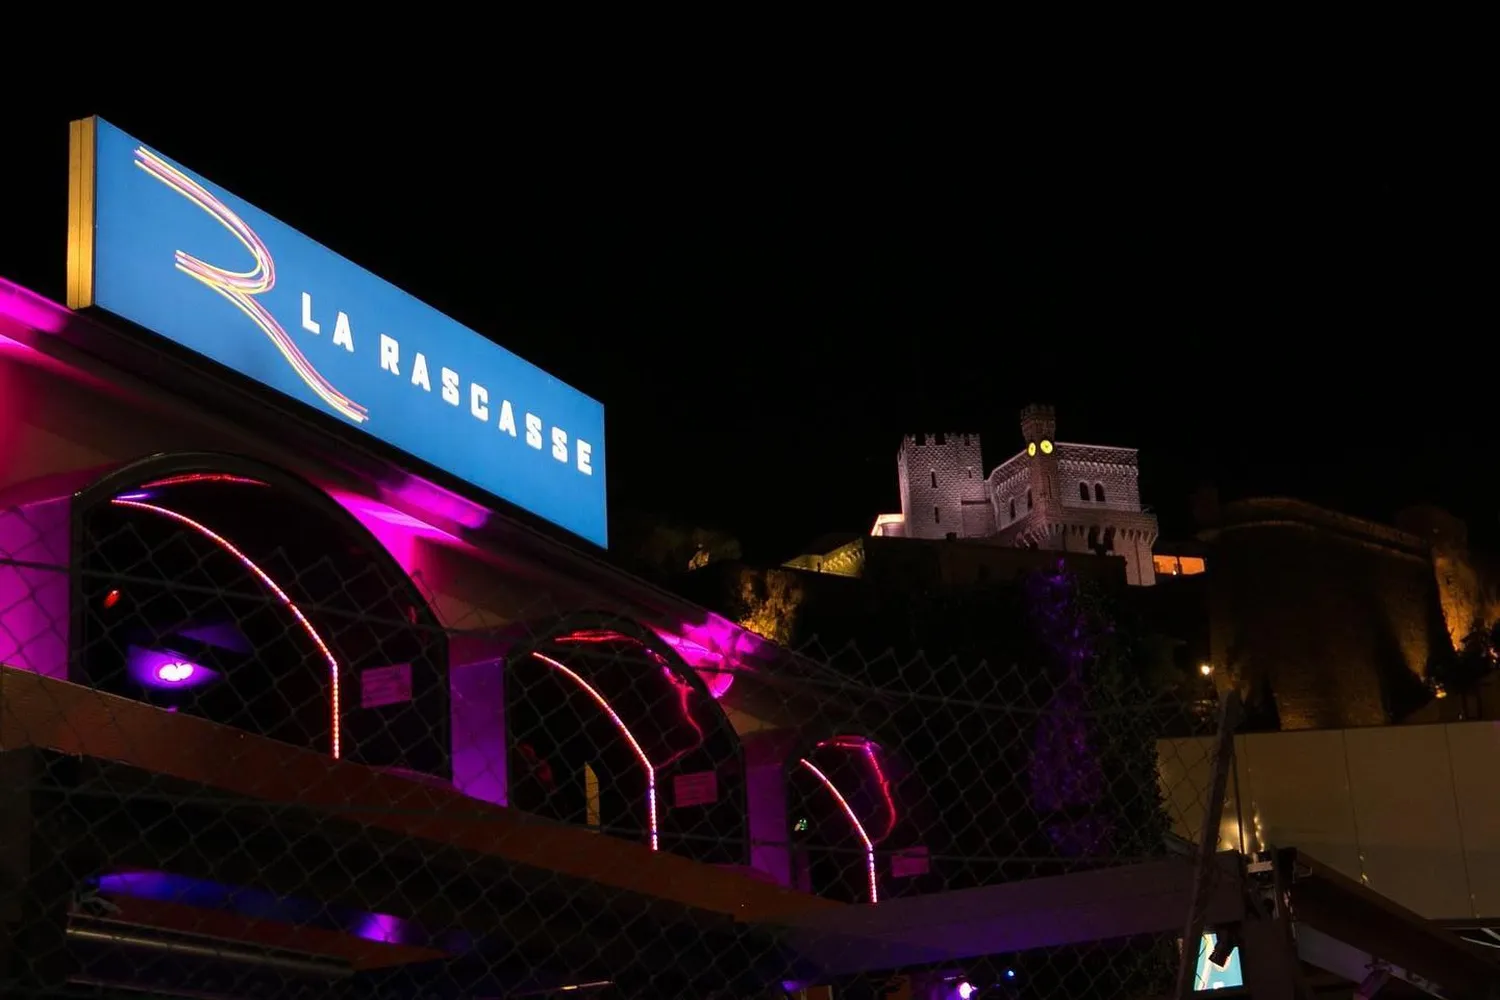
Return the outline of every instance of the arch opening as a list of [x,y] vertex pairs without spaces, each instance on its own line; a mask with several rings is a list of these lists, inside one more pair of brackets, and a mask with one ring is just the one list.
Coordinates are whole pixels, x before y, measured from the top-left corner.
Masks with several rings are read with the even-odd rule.
[[869,902],[922,890],[930,869],[924,835],[932,833],[926,816],[928,804],[918,777],[898,754],[867,736],[843,733],[819,741],[789,759],[787,787],[795,883],[806,890],[847,902]]
[[505,669],[505,728],[507,732],[509,802],[516,807],[562,822],[582,824],[708,863],[743,865],[748,855],[748,823],[742,750],[727,717],[697,672],[652,632],[617,616],[588,616],[524,630],[532,638],[507,653]]
[[75,682],[365,764],[445,779],[449,776],[447,640],[418,588],[362,525],[314,485],[261,463],[231,455],[157,456],[115,471],[74,495],[72,521],[75,579],[68,675]]

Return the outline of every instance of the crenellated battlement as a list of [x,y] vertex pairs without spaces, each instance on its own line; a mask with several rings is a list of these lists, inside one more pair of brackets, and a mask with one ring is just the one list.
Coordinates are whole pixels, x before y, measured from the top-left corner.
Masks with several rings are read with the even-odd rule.
[[959,447],[964,448],[980,446],[980,436],[976,433],[950,432],[933,432],[929,433],[904,435],[901,450],[913,449]]

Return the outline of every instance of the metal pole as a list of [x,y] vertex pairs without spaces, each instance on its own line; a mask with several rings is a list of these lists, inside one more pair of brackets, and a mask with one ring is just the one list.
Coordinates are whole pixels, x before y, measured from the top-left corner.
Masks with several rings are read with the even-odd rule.
[[1222,700],[1218,732],[1215,743],[1214,764],[1208,802],[1200,831],[1192,890],[1183,935],[1175,993],[1178,1000],[1189,1000],[1193,991],[1193,982],[1199,944],[1203,931],[1202,923],[1205,900],[1217,874],[1215,869],[1218,837],[1234,754],[1234,736],[1240,721],[1242,706],[1238,691],[1231,689]]

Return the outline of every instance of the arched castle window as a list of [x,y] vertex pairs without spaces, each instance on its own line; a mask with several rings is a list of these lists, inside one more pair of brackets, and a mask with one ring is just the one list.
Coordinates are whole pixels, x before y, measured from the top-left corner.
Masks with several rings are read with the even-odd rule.
[[940,523],[940,507],[936,506],[934,508],[934,523]]
[[1095,500],[1101,503],[1105,502],[1105,492],[1102,483],[1096,481],[1094,488]]
[[1026,495],[1026,508],[1029,512],[1032,508],[1033,502],[1032,494],[1032,490],[1028,488]]
[[1085,482],[1079,482],[1079,491],[1081,500],[1086,502],[1090,500],[1090,493],[1088,484]]
[[933,488],[936,488],[938,484],[935,470],[930,472],[931,480],[931,484]]
[[1017,516],[1016,505],[1014,499],[1012,499],[1009,504],[1009,517],[1011,521],[1015,520]]

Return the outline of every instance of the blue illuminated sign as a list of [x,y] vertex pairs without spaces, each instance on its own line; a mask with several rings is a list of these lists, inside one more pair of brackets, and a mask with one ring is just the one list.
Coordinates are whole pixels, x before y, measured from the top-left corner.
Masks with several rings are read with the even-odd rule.
[[305,404],[466,482],[594,542],[607,546],[603,405],[97,118],[73,124],[69,253],[69,307],[97,306]]

